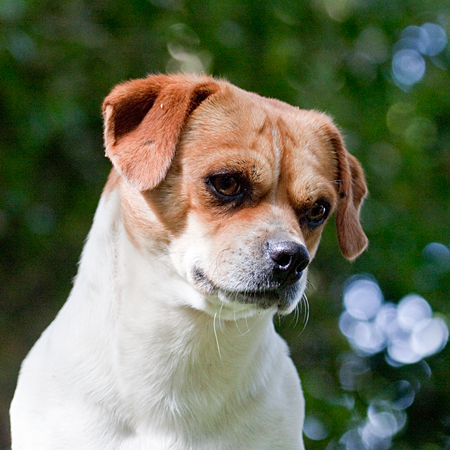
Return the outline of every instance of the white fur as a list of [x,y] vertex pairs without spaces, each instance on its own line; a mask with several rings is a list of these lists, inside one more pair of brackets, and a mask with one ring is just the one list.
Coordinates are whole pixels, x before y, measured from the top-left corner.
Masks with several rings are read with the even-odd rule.
[[217,297],[202,295],[191,287],[174,263],[175,254],[141,254],[131,243],[124,227],[118,189],[102,197],[82,257],[71,295],[55,320],[42,335],[24,362],[11,409],[13,450],[189,450],[263,450],[303,450],[302,433],[304,402],[298,377],[285,343],[275,332],[272,320],[274,310],[256,310],[254,306],[222,303]]

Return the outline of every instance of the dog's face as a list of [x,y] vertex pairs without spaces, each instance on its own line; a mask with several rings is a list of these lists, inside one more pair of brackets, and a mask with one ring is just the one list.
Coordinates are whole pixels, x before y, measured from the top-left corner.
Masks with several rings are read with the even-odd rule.
[[212,314],[220,310],[223,318],[229,313],[232,318],[248,315],[262,309],[288,313],[294,309],[305,289],[308,265],[316,253],[324,225],[335,209],[339,244],[345,257],[351,260],[364,250],[368,242],[359,224],[359,208],[366,192],[363,174],[359,163],[344,148],[341,136],[329,118],[316,112],[300,110],[278,101],[264,98],[241,90],[225,82],[203,77],[174,75],[151,77],[117,86],[104,102],[106,151],[120,175],[124,214],[128,232],[134,244],[144,252],[152,252],[156,245],[167,248],[176,271],[206,298],[203,308]]

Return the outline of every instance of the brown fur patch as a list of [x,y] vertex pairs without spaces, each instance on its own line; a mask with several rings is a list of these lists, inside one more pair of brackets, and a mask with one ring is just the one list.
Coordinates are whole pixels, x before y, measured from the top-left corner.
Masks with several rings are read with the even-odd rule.
[[116,168],[123,175],[139,190],[147,190],[156,187],[165,176],[173,158],[180,134],[189,115],[210,95],[219,89],[218,84],[206,76],[197,78],[185,75],[171,76],[155,76],[118,85],[103,102],[103,111],[105,122],[105,142],[106,152]]

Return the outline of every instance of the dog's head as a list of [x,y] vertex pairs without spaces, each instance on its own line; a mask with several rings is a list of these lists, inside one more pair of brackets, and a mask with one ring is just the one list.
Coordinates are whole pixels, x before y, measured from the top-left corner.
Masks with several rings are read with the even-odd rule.
[[335,210],[338,240],[343,256],[352,261],[367,247],[367,239],[359,222],[359,209],[367,192],[363,172],[357,160],[346,151],[340,133],[328,117],[320,113],[298,109],[282,102],[244,91],[228,83],[205,76],[159,75],[125,83],[116,87],[103,103],[106,153],[118,173],[127,230],[133,243],[143,252],[151,252],[156,243],[170,254],[170,259],[177,272],[205,297],[205,310],[213,312],[224,308],[235,315],[246,315],[265,308],[285,313],[291,312],[305,291],[308,265],[316,253],[323,227]]

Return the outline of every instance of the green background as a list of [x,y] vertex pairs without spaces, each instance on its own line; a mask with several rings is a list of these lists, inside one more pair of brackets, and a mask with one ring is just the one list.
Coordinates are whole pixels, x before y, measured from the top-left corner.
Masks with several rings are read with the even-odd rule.
[[[450,246],[450,51],[448,43],[437,56],[423,56],[427,68],[422,79],[409,87],[396,85],[392,70],[392,59],[404,28],[431,22],[450,32],[450,2],[441,0],[142,0],[117,2],[102,0],[0,0],[0,448],[8,448],[9,433],[8,410],[21,360],[67,298],[79,255],[110,167],[102,146],[101,101],[116,83],[152,73],[199,69],[224,78],[243,88],[306,108],[318,109],[331,115],[344,133],[348,148],[365,167],[370,193],[361,218],[370,241],[370,249],[351,265],[339,253],[333,224],[327,228],[311,272],[310,317],[305,327],[303,314],[275,320],[282,334],[287,338],[304,387],[310,423],[317,423],[315,439],[305,438],[307,449],[351,449],[342,437],[365,421],[368,405],[396,397],[398,382],[406,379],[414,388],[414,402],[405,410],[406,422],[390,442],[366,447],[433,450],[450,448],[450,352],[447,348],[419,363],[397,367],[388,364],[382,352],[370,357],[355,354],[339,329],[343,286],[351,274],[366,273],[376,278],[386,299],[395,303],[413,291],[426,299],[441,318],[450,318],[450,270],[446,260],[431,258],[422,250],[432,241]],[[343,361],[353,357],[365,367],[352,386],[343,387],[339,376]]]

